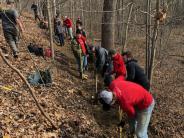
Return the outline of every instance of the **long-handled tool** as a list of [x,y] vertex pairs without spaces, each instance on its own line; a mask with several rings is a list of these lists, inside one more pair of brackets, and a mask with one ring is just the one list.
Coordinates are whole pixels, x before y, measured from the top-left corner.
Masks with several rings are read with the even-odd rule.
[[[122,133],[122,127],[123,126],[119,125],[119,138],[123,138],[123,133],[122,135],[123,131]],[[119,114],[119,121],[123,120],[122,119],[122,111],[119,105],[119,112],[118,110]]]

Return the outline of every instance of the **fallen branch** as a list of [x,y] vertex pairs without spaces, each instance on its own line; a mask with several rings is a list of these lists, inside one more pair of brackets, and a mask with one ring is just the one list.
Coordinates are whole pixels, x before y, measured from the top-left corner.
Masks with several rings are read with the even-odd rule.
[[35,102],[35,103],[43,116],[47,119],[45,120],[49,120],[48,121],[52,126],[54,129],[57,129],[56,125],[52,122],[52,121],[47,115],[44,111],[40,104],[39,103],[34,93],[35,91],[36,90],[32,89],[30,85],[26,79],[18,69],[12,66],[9,62],[4,56],[1,49],[0,50],[0,55],[3,60],[12,70],[16,72],[27,86],[31,95]]
[[170,55],[168,56],[179,57],[184,58],[184,56],[182,55]]

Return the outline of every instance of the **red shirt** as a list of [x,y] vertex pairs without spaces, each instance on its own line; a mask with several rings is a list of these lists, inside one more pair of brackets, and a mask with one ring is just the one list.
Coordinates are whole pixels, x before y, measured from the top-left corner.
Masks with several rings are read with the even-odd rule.
[[86,55],[86,51],[85,42],[85,38],[81,36],[80,38],[77,38],[77,41],[80,46],[81,46],[82,52],[85,56]]
[[115,95],[122,109],[122,110],[126,112],[129,118],[134,118],[135,116],[136,110],[135,112],[135,107],[139,110],[143,110],[147,108],[152,104],[153,98],[151,94],[141,86],[135,83],[131,82],[125,81],[123,76],[121,76],[119,77],[113,81],[109,87],[109,88]]
[[113,68],[114,66],[113,73],[116,73],[116,78],[120,76],[122,76],[126,77],[126,67],[124,63],[123,57],[118,53],[115,55],[116,56],[112,58],[113,62]]
[[72,27],[72,23],[71,19],[68,18],[64,20],[64,24],[65,24],[67,28],[71,28]]

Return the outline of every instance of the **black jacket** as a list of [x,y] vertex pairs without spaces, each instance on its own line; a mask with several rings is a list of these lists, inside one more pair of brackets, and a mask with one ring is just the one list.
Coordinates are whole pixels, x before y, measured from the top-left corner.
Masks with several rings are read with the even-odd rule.
[[31,8],[34,12],[36,15],[38,12],[38,6],[36,4],[32,4],[31,7]]
[[148,79],[144,72],[144,70],[137,64],[137,60],[133,59],[129,60],[126,64],[127,72],[127,80],[133,82],[134,82],[141,85],[143,87],[147,90],[151,89],[150,88],[150,84]]

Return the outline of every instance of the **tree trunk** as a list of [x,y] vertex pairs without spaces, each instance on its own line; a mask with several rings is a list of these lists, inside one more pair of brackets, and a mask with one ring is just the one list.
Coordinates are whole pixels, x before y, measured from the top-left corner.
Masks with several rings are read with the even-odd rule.
[[84,29],[85,28],[85,24],[84,15],[83,7],[84,8],[83,4],[83,0],[79,1],[81,2],[81,10],[82,8],[81,12],[81,16],[83,24]]
[[52,50],[52,57],[54,61],[54,51],[53,38],[52,24],[51,13],[51,6],[50,5],[51,1],[49,0],[47,0],[47,5],[48,17],[49,31],[50,42],[50,46]]
[[[157,40],[159,25],[159,20],[155,20],[155,22],[153,34],[152,41],[151,53],[150,57],[151,55],[150,59],[150,63],[149,67],[148,78],[150,81],[150,83],[152,83],[153,69],[155,58],[156,50]],[[158,15],[159,12],[160,0],[157,0],[156,5],[156,12]]]
[[115,6],[116,0],[104,0],[103,8],[104,14],[103,12],[102,23],[102,45],[101,43],[102,47],[103,47],[109,50],[109,49],[113,49],[114,47],[114,18],[115,20],[114,16],[114,12],[112,12],[115,8]]
[[[124,34],[123,36],[124,27],[124,23],[122,23],[121,30],[121,44],[123,47]],[[121,12],[122,16],[122,20],[124,21],[124,13],[126,13],[122,10],[122,14]],[[124,0],[122,0],[122,9],[123,9],[124,9]]]
[[148,71],[150,63],[149,61],[150,57],[150,48],[151,42],[150,44],[151,40],[151,37],[150,39],[151,33],[151,15],[150,17],[151,11],[151,1],[149,0],[147,0],[147,7],[146,22],[146,57],[145,70],[147,77],[148,75]]
[[92,12],[91,14],[92,8],[92,0],[89,0],[90,12],[90,33],[92,33]]
[[53,0],[53,17],[57,16],[56,15],[56,9],[57,11],[56,4],[56,0]]
[[133,2],[130,6],[129,13],[128,14],[126,26],[124,40],[123,41],[123,45],[122,52],[126,49],[128,36],[129,24],[131,18],[133,7]]
[[21,12],[21,4],[20,0],[17,0],[16,5],[19,12]]

